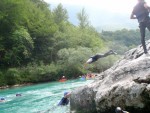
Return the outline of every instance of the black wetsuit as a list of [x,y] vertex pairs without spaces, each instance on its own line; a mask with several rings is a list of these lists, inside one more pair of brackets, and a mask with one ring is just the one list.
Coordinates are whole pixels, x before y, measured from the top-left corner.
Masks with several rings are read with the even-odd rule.
[[132,14],[135,15],[139,23],[139,25],[141,36],[141,41],[144,51],[144,53],[147,53],[147,51],[145,43],[145,30],[147,27],[150,32],[150,20],[148,8],[147,10],[144,6],[145,2],[143,1],[140,2],[134,7]]
[[64,96],[58,104],[59,105],[68,105],[69,101],[69,99],[68,98],[64,98]]
[[89,58],[92,58],[92,62],[90,63],[92,63],[98,60],[98,59],[103,57],[104,55],[97,54]]
[[109,51],[103,54],[97,54],[89,58],[92,58],[92,61],[89,63],[92,63],[96,61],[100,58],[106,57],[112,54],[118,54],[112,50],[109,50]]

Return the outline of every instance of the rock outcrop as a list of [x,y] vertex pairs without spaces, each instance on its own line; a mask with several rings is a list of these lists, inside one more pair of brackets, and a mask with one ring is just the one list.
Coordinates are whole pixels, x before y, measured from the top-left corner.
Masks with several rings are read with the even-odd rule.
[[[109,69],[97,76],[95,81],[92,83],[82,87],[78,88],[72,92],[71,98],[70,101],[71,109],[70,113],[114,113],[117,106],[119,106],[128,111],[131,113],[150,113],[150,55],[147,55],[143,54],[143,50],[142,46],[138,46],[138,47],[131,50],[125,53],[125,56],[113,66]],[[150,41],[147,41],[147,47],[149,51],[150,49]]]

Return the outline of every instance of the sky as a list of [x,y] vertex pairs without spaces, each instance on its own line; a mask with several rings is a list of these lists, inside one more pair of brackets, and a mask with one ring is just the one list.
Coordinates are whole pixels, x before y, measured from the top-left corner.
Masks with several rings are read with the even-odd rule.
[[92,8],[99,10],[103,10],[101,9],[106,10],[112,12],[127,12],[125,13],[131,12],[131,10],[136,3],[137,0],[43,0],[46,1],[46,2],[51,4],[55,4],[62,3],[64,5],[76,6],[81,7],[85,7],[90,9],[94,9]]
[[[117,26],[128,26],[137,27],[137,21],[135,20],[130,20],[130,15],[132,11],[133,8],[137,2],[137,0],[43,0],[48,3],[49,3],[51,8],[53,9],[54,8],[60,3],[67,9],[69,16],[69,21],[76,25],[78,24],[77,15],[81,10],[83,8],[85,8],[87,15],[88,13],[89,19],[89,20],[94,27],[104,26],[108,26],[108,25],[116,27]],[[150,0],[146,0],[146,1],[150,6]]]

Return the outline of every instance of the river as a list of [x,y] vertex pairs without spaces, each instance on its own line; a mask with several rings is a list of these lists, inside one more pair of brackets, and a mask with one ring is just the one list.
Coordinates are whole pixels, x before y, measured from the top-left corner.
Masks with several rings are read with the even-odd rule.
[[[92,82],[94,80],[79,81],[81,80],[70,80],[66,82],[53,82],[35,85],[20,87],[15,88],[11,89],[0,90],[0,97],[3,97],[7,100],[4,102],[0,102],[0,113],[69,113],[70,107],[69,105],[62,107],[58,107],[57,105],[60,100],[63,96],[63,93],[66,91],[71,91],[77,87],[85,85]],[[16,94],[19,93],[23,96],[20,96],[16,97]]]

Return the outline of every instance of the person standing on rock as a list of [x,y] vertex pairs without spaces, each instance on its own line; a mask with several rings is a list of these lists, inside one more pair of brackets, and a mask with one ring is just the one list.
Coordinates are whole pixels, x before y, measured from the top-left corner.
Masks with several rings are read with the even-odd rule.
[[138,0],[138,2],[133,9],[132,13],[131,14],[130,19],[137,19],[139,23],[140,32],[141,36],[141,41],[144,51],[145,54],[149,53],[147,51],[147,50],[145,42],[145,31],[146,27],[150,32],[150,17],[149,16],[150,8],[145,1],[146,0]]

